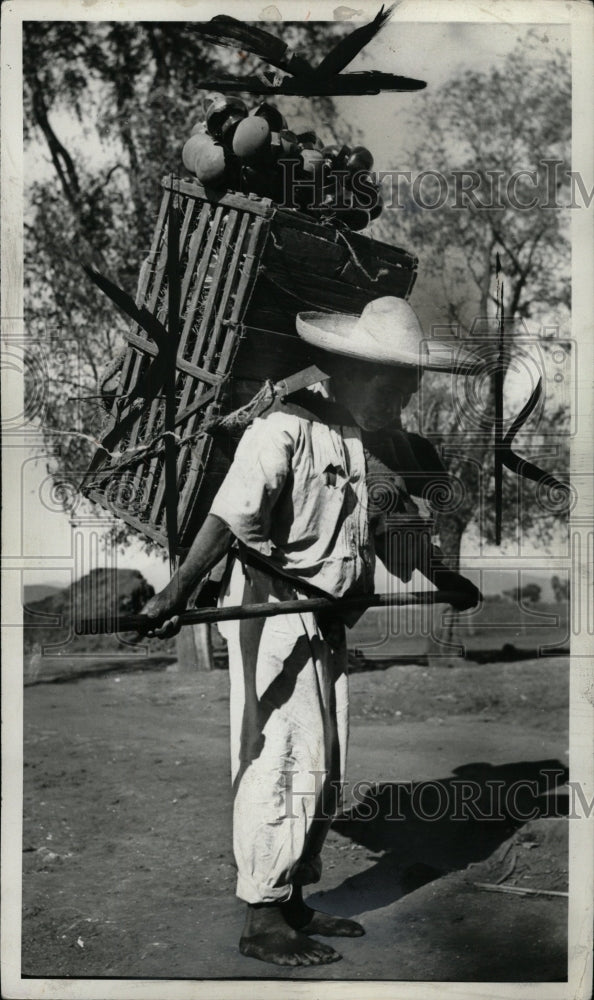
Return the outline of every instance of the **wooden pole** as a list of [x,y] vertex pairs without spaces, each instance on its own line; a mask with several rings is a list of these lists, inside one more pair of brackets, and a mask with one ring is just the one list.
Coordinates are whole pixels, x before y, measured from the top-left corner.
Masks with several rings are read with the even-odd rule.
[[[302,599],[226,607],[193,609],[182,612],[178,616],[183,626],[214,622],[330,610],[337,612],[361,609],[413,605],[422,605],[442,603],[451,604],[460,599],[461,593],[438,590],[391,594],[377,594],[340,599],[324,598]],[[158,621],[143,614],[133,614],[116,617],[83,619],[75,623],[77,634],[98,634],[135,631],[143,632],[158,626]]]

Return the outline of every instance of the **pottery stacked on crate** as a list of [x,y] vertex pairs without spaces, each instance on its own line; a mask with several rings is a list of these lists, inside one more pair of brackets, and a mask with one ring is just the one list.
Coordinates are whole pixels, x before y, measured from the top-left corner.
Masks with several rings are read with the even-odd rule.
[[184,166],[205,188],[252,193],[285,207],[302,211],[318,219],[353,230],[362,230],[380,215],[383,207],[382,197],[372,172],[373,156],[364,146],[326,145],[313,129],[297,134],[289,129],[285,118],[273,103],[262,102],[251,109],[240,99],[220,95],[211,100],[207,107],[204,121],[197,122],[183,147],[182,156]]

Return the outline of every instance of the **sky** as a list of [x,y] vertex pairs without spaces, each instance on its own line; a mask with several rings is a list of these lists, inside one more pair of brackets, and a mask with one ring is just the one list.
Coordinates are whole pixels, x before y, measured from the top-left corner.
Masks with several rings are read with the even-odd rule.
[[[415,23],[394,21],[387,26],[350,68],[354,70],[373,67],[426,80],[429,88],[439,88],[447,78],[464,69],[486,69],[501,62],[530,26],[521,24]],[[91,524],[74,528],[67,516],[42,498],[47,491],[45,462],[39,447],[23,452],[22,479],[23,483],[22,530],[23,545],[31,555],[31,563],[23,582],[69,583],[69,577],[81,575],[81,565],[73,555],[74,541],[84,536],[87,540],[95,536],[98,528]],[[360,129],[363,142],[374,154],[377,164],[393,170],[401,166],[400,151],[411,138],[403,126],[415,107],[415,96],[405,94],[384,94],[371,98],[337,98],[338,112]],[[108,161],[112,153],[108,147],[103,147],[91,130],[82,135],[79,124],[60,113],[52,120],[58,135],[82,157]],[[125,553],[117,555],[117,566],[137,568],[157,590],[166,583],[169,575],[167,563],[157,556],[144,553],[138,544],[133,543]],[[31,180],[51,176],[52,167],[44,145],[40,143],[27,150],[25,176]],[[546,27],[545,48],[568,45],[567,26],[551,24]],[[488,549],[494,557],[510,558],[517,550],[504,548],[499,553]],[[468,537],[464,551],[473,552],[477,543]],[[416,293],[422,288],[422,277],[420,273]],[[519,396],[526,389],[520,379]],[[307,107],[304,111],[304,128],[307,123]],[[95,544],[88,540],[89,551]]]

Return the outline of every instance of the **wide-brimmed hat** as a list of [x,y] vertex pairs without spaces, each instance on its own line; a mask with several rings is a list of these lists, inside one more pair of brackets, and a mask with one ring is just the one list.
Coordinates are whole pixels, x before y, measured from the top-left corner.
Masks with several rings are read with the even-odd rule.
[[436,371],[464,373],[476,372],[481,360],[455,340],[441,341],[425,337],[416,314],[407,301],[396,297],[386,296],[370,302],[359,316],[350,314],[309,312],[299,313],[296,319],[297,331],[305,341],[322,350],[385,365],[417,367]]

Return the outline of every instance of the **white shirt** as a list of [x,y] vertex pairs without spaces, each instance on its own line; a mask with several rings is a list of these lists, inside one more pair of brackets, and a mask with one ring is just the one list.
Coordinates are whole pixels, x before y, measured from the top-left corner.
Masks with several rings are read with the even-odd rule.
[[375,555],[369,537],[365,455],[359,430],[353,426],[328,425],[316,420],[280,411],[256,420],[245,432],[237,448],[232,465],[212,504],[211,513],[223,520],[240,541],[263,557],[280,572],[310,584],[335,597],[351,594],[373,592]]

